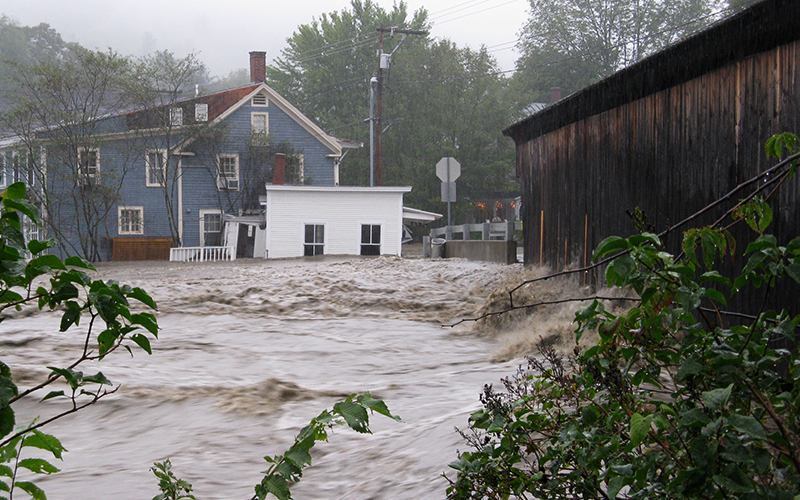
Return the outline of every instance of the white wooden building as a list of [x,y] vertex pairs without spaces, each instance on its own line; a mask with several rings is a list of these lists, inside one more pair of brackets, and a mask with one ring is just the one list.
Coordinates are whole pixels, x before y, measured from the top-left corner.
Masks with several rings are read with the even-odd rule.
[[266,185],[266,195],[262,199],[266,221],[264,258],[281,258],[320,255],[400,255],[403,235],[403,195],[411,191],[411,187],[367,187]]

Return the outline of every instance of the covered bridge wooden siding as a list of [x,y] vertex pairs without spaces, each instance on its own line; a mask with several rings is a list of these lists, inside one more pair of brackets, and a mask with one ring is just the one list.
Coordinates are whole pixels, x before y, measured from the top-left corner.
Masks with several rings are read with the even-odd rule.
[[[503,131],[516,141],[518,174],[522,181],[525,264],[548,264],[556,269],[589,263],[593,249],[607,236],[633,234],[633,226],[625,212],[640,207],[657,233],[693,213],[776,162],[765,155],[764,142],[773,134],[785,131],[800,133],[800,12],[800,1],[768,0],[577,93]],[[800,231],[796,180],[781,190],[780,201],[772,201],[775,214],[772,231],[783,242]],[[720,216],[719,211],[698,222],[707,225]],[[676,249],[680,233],[668,243]]]

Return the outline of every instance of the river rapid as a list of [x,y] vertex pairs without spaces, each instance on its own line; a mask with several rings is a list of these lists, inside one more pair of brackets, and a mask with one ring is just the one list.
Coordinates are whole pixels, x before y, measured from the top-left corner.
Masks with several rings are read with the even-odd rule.
[[[82,370],[89,373],[100,369],[120,390],[93,406],[46,428],[68,448],[58,474],[35,478],[50,500],[148,500],[158,493],[157,482],[149,470],[153,462],[171,458],[175,474],[192,483],[197,500],[249,499],[267,464],[262,457],[286,451],[299,429],[326,407],[350,393],[366,391],[385,400],[390,409],[404,420],[399,423],[378,415],[372,416],[372,435],[360,435],[341,427],[312,451],[313,463],[292,491],[295,500],[365,499],[445,499],[447,465],[465,445],[453,427],[466,428],[468,415],[477,408],[482,387],[514,372],[521,359],[512,355],[496,356],[501,347],[496,336],[473,332],[473,323],[445,329],[439,325],[476,314],[497,287],[518,280],[523,267],[455,260],[443,261],[383,257],[190,264],[155,262],[99,265],[99,277],[146,288],[158,302],[159,339],[154,341],[152,357],[137,349],[132,357],[122,351]],[[1,323],[0,358],[15,369],[14,378],[23,386],[46,375],[45,366],[65,366],[81,348],[78,332],[58,333],[58,314],[24,315]],[[18,411],[18,423],[57,409],[54,402],[23,401]]]

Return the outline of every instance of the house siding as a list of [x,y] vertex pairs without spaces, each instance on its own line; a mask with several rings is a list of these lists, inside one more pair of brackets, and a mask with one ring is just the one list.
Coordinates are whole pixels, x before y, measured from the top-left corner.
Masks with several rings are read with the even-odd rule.
[[[173,239],[168,213],[173,212],[183,246],[201,245],[200,218],[202,211],[217,211],[236,215],[260,210],[259,196],[264,194],[264,185],[272,172],[272,150],[253,149],[251,116],[253,112],[269,113],[269,138],[271,145],[288,142],[296,154],[303,154],[305,182],[330,187],[334,184],[334,156],[341,154],[334,139],[326,135],[266,85],[255,85],[206,96],[202,96],[174,105],[184,110],[185,123],[193,126],[194,114],[187,111],[197,103],[207,103],[213,131],[198,138],[186,139],[190,129],[173,128],[169,135],[157,128],[165,109],[156,108],[103,119],[94,124],[95,136],[90,138],[91,148],[99,148],[100,184],[117,196],[100,216],[100,260],[112,259],[112,240],[137,239]],[[79,240],[85,232],[80,216],[80,202],[74,201],[87,191],[76,183],[75,151],[58,150],[55,136],[46,133],[40,138],[47,147],[48,166],[40,166],[46,169],[50,199],[57,200],[58,207],[47,211],[46,216],[61,233],[61,245],[55,250],[61,254],[83,254]],[[170,165],[181,164],[179,181],[167,178],[167,198],[162,186],[147,186],[146,152],[157,149],[169,151]],[[219,189],[217,185],[217,159],[220,154],[239,155],[239,189]],[[119,207],[143,207],[143,234],[119,234],[118,216]],[[247,96],[258,90],[268,95],[268,106],[252,106]],[[9,171],[14,140],[6,140],[3,145],[4,170]]]
[[[544,264],[555,270],[590,265],[593,249],[607,236],[625,236],[637,231],[626,214],[640,207],[651,232],[663,232],[778,162],[764,153],[764,144],[771,135],[787,131],[800,133],[800,24],[800,3],[781,0],[764,0],[730,20],[647,59],[532,116],[503,131],[516,141],[518,173],[522,182],[525,264]],[[797,181],[788,181],[770,201],[775,215],[769,230],[782,245],[800,233],[800,210]],[[740,254],[754,234],[744,223],[729,228],[740,246],[735,260],[723,259],[721,272],[736,273],[745,261]],[[756,311],[764,305],[761,291],[743,290],[728,303],[735,310]],[[798,286],[785,282],[780,298],[768,306],[777,308],[800,305]],[[709,226],[725,214],[719,206],[691,220],[693,227]],[[684,225],[664,238],[668,250],[679,253]],[[586,284],[602,286],[602,269],[580,274]],[[690,67],[690,76],[682,80],[674,75],[678,67],[682,75]],[[744,191],[733,200],[746,197]]]
[[361,250],[361,224],[381,224],[381,255],[401,255],[403,192],[376,192],[345,190],[317,191],[271,191],[268,187],[266,201],[267,232],[266,237],[269,258],[303,257],[304,233],[305,224],[325,224],[325,254],[336,255],[359,255]]

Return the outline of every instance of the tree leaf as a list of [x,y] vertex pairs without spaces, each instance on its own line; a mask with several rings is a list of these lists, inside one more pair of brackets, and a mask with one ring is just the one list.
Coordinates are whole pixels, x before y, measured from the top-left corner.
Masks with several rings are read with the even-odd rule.
[[738,431],[752,439],[764,440],[768,439],[763,427],[758,420],[753,417],[748,415],[730,414],[725,419]]
[[371,433],[368,426],[369,418],[366,409],[362,406],[350,400],[336,403],[333,408],[334,413],[341,415],[345,420],[348,426],[357,432],[362,433]]
[[37,430],[33,430],[31,435],[25,437],[23,441],[23,445],[37,448],[51,452],[56,459],[61,459],[63,452],[67,451],[56,437],[41,432]]
[[152,350],[151,345],[149,339],[145,336],[141,334],[135,334],[131,336],[131,340],[136,343],[139,347],[149,354],[152,355]]
[[259,498],[264,498],[267,493],[273,494],[279,500],[291,500],[291,495],[287,481],[282,477],[278,475],[269,475],[262,480],[261,485],[265,494],[264,496],[259,496]]
[[31,471],[38,474],[50,474],[58,472],[60,470],[45,460],[36,458],[27,458],[19,461],[18,463],[19,467],[22,467]]
[[46,496],[43,490],[42,490],[32,482],[24,481],[19,481],[15,483],[15,487],[20,489],[26,492],[30,495],[33,500],[46,500]]
[[733,384],[731,384],[725,388],[716,389],[711,391],[702,392],[701,397],[704,405],[709,409],[715,411],[723,409],[727,405],[731,395],[733,387]]
[[635,447],[642,443],[646,437],[650,429],[652,418],[651,416],[645,417],[638,413],[636,413],[631,416],[630,423],[630,435],[631,445]]

